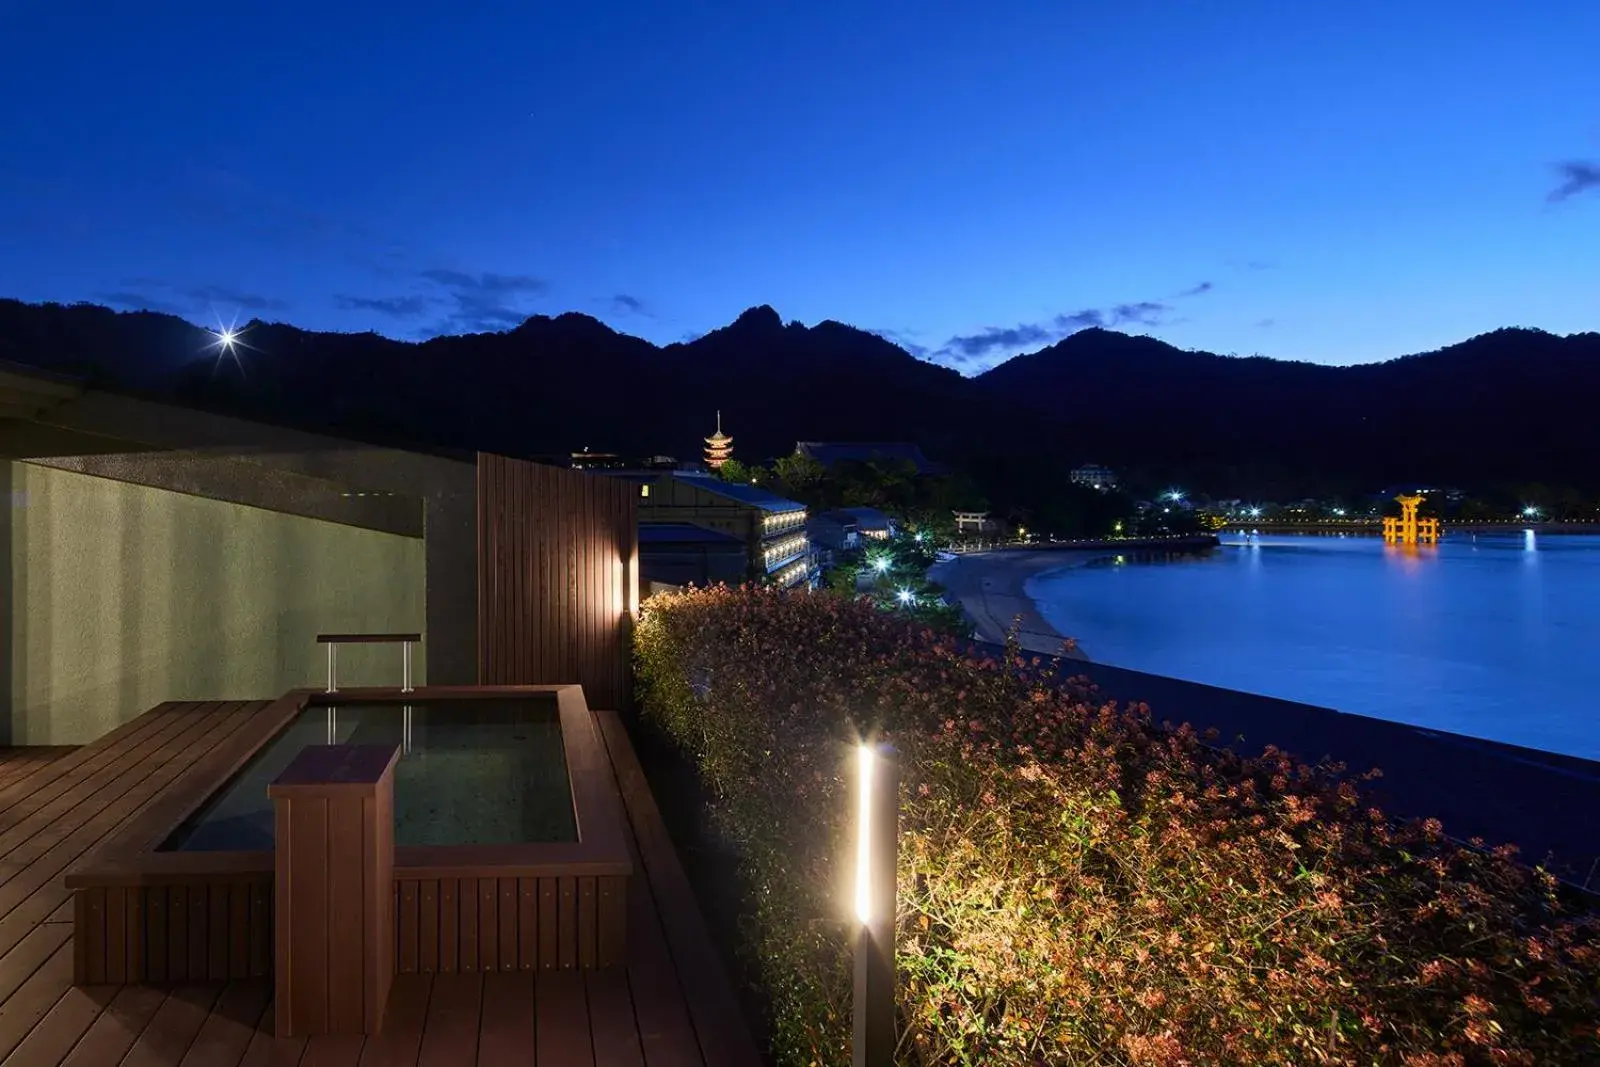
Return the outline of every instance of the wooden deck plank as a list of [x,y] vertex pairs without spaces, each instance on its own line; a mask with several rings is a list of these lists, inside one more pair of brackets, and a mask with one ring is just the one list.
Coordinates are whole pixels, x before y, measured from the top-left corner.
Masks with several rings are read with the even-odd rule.
[[269,984],[258,979],[228,982],[180,1063],[181,1067],[231,1067],[242,1059],[253,1038],[256,1027],[270,998]]
[[85,745],[40,769],[44,773],[35,773],[25,780],[7,784],[0,793],[0,825],[7,825],[12,812],[26,801],[25,810],[31,810],[52,798],[60,790],[52,791],[49,786],[55,779],[79,771],[90,773],[117,747],[136,738],[145,731],[156,727],[160,714],[177,705],[164,703],[119,726],[89,745]]
[[181,986],[173,990],[140,1035],[122,1062],[122,1067],[172,1067],[182,1061],[204,1026],[223,989],[223,983],[205,983]]
[[626,972],[635,1009],[635,1017],[642,1051],[648,1067],[701,1067],[707,1062],[702,1055],[691,1017],[656,915],[653,899],[641,878],[629,891],[629,934]]
[[63,1062],[62,1067],[105,1067],[119,1063],[150,1022],[167,998],[167,989],[136,985],[123,987],[105,1010],[97,1018]]
[[[761,1058],[720,959],[717,955],[691,887],[667,832],[645,775],[617,713],[603,710],[595,712],[627,810],[629,825],[637,850],[635,886],[648,884],[683,994],[707,1062],[723,1067],[760,1067]],[[630,942],[638,939],[630,926]]]
[[361,1035],[345,1035],[323,1034],[309,1038],[304,1053],[299,1062],[299,1067],[358,1067],[365,1041]]
[[[55,780],[50,790],[41,790],[35,799],[53,791],[55,795],[29,812],[20,805],[6,813],[0,838],[0,859],[7,860],[18,846],[32,844],[42,830],[58,827],[66,813],[84,812],[81,821],[112,802],[137,779],[128,774],[147,758],[172,751],[169,744],[173,738],[182,737],[186,724],[197,721],[177,709],[166,714],[157,729],[147,731],[130,747],[110,749],[93,771],[68,775]],[[214,711],[219,705],[206,705]]]
[[3,1062],[4,1067],[58,1067],[113,1001],[121,987],[100,985],[83,987],[69,987],[41,1021]]
[[97,742],[48,765],[38,773],[0,789],[0,829],[8,830],[58,800],[63,795],[87,783],[101,784],[109,777],[108,771],[130,750],[137,750],[152,737],[157,737],[180,721],[183,705],[165,705],[133,721],[141,728],[121,741],[113,743]]
[[585,972],[584,976],[591,1027],[594,1059],[597,1067],[644,1067],[644,1059],[634,1007],[625,972],[618,969]]
[[[427,960],[420,944],[414,971],[396,979],[384,1033],[370,1038],[276,1040],[268,983],[262,979],[201,982],[220,961],[257,955],[257,946],[190,937],[188,918],[173,924],[185,974],[193,956],[195,984],[172,990],[143,986],[72,988],[71,902],[58,873],[170,793],[173,782],[246,722],[248,705],[211,706],[198,737],[196,705],[164,705],[102,741],[31,768],[27,779],[49,794],[38,801],[0,775],[0,795],[18,803],[9,823],[0,818],[0,842],[15,842],[0,864],[0,976],[0,1057],[10,1056],[0,1067],[112,1067],[194,1067],[215,1062],[220,1067],[406,1067],[573,1063],[644,1067],[714,1063],[742,1067],[737,1041],[716,1026],[716,985],[727,982],[625,733],[610,712],[598,717],[627,819],[626,835],[636,872],[630,890],[626,971],[563,970],[593,960],[600,950],[600,930],[573,916],[563,890],[579,898],[596,891],[585,880],[493,884],[455,882],[449,892],[416,897],[418,934],[432,906],[439,934],[453,933],[450,959]],[[63,826],[39,848],[23,831]],[[425,973],[428,964],[477,968],[450,974]],[[231,915],[246,900],[216,893]],[[114,797],[107,791],[137,777]],[[693,969],[711,965],[710,979]]]
[[307,1046],[307,1038],[276,1038],[275,1033],[274,1005],[269,1003],[259,1022],[239,1067],[298,1067]]
[[392,989],[381,1034],[369,1036],[362,1053],[359,1067],[415,1067],[419,1057],[434,979],[431,973],[397,975]]
[[478,972],[458,972],[435,976],[416,1067],[457,1067],[476,1062],[484,976]]
[[71,926],[53,925],[42,925],[29,932],[20,942],[0,959],[0,1005],[5,1002],[63,945],[70,945],[72,935]]
[[537,971],[535,996],[537,1040],[537,1062],[541,1065],[559,1065],[563,1067],[589,1067],[596,1064],[592,1040],[589,1009],[583,976],[576,971],[554,970]]
[[81,746],[27,746],[0,750],[0,792],[27,780],[50,764],[76,751]]
[[29,834],[28,840],[11,849],[0,861],[0,915],[37,886],[41,859],[48,858],[60,861],[49,873],[56,873],[102,838],[108,828],[130,814],[132,806],[152,797],[181,770],[197,759],[202,745],[208,744],[237,722],[230,723],[225,711],[219,709],[192,720],[192,729],[185,729],[181,720],[158,747],[129,754],[127,761],[105,769],[113,777],[84,794],[72,808],[57,812],[53,806],[42,809],[39,815],[50,814],[50,823],[36,826],[31,817],[14,829]]
[[9,949],[69,897],[59,878],[60,873],[139,814],[170,782],[193,764],[194,760],[244,723],[245,714],[216,720],[204,734],[187,739],[187,755],[176,757],[151,770],[146,778],[123,795],[116,804],[98,813],[0,888],[0,953]]
[[479,1063],[520,1067],[533,1067],[535,1060],[535,997],[534,974],[530,971],[490,972],[485,973],[477,1056]]
[[0,1005],[0,1061],[10,1055],[65,994],[70,987],[72,975],[72,954],[70,945],[64,944],[55,950],[49,958]]

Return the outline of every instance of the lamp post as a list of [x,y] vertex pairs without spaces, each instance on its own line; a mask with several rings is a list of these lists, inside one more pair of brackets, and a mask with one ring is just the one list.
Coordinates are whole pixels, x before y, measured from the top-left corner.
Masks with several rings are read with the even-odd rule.
[[886,745],[861,744],[858,749],[858,798],[854,914],[856,921],[854,952],[854,1018],[851,1067],[892,1067],[896,1047],[895,976],[896,882],[899,770],[893,749]]

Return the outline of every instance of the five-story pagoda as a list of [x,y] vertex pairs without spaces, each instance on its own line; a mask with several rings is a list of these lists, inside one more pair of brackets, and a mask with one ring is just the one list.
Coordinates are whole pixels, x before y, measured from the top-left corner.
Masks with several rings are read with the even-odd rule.
[[713,470],[720,469],[723,465],[732,455],[732,437],[724,434],[721,429],[720,409],[717,413],[717,425],[716,432],[712,436],[705,438],[705,464]]

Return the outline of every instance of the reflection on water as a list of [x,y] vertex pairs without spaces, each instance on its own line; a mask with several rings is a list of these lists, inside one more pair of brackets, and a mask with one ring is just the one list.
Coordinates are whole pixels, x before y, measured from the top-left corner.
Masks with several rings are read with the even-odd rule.
[[1201,557],[1122,557],[1122,562],[1045,574],[1028,586],[1045,616],[1097,661],[1592,758],[1600,758],[1600,610],[1600,538],[1522,533],[1447,536],[1439,546],[1388,546],[1377,538],[1239,535]]

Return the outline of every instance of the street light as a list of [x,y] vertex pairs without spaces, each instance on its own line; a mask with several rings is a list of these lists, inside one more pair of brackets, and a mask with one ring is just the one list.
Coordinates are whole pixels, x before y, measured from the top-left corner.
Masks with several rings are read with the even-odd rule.
[[905,605],[909,605],[915,600],[915,594],[909,589],[904,588],[899,591],[898,596],[899,601]]
[[857,832],[853,911],[857,924],[854,948],[854,977],[852,1067],[892,1067],[896,1046],[895,1023],[895,965],[896,881],[899,777],[893,748],[862,743],[857,749],[858,779]]

